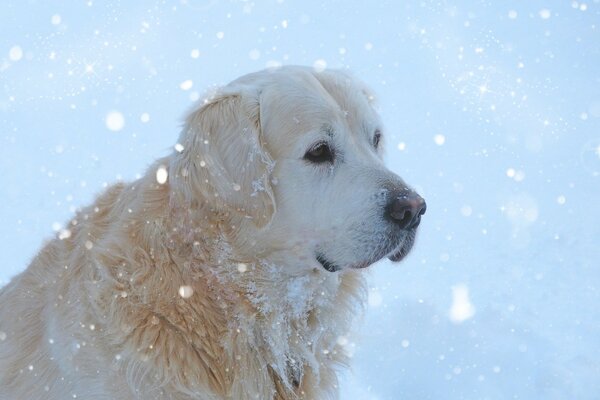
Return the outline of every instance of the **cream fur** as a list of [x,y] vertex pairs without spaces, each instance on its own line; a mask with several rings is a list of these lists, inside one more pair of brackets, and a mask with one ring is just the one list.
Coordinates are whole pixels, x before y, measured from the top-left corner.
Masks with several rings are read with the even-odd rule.
[[[27,269],[0,291],[0,399],[320,399],[337,399],[336,370],[348,361],[338,338],[347,333],[365,298],[363,273],[354,267],[331,273],[315,262],[315,245],[341,263],[371,263],[389,253],[398,242],[372,256],[373,243],[387,240],[380,220],[374,218],[385,197],[387,181],[403,182],[384,167],[379,154],[370,147],[368,134],[380,121],[371,107],[372,97],[362,83],[341,72],[316,73],[307,68],[287,67],[248,75],[219,90],[190,112],[179,141],[185,148],[153,163],[144,177],[132,183],[114,185],[98,197],[94,204],[78,212],[61,236],[46,244]],[[300,159],[325,124],[336,129],[344,162],[337,173],[308,165]],[[159,167],[168,171],[167,183],[160,184],[155,177]]]

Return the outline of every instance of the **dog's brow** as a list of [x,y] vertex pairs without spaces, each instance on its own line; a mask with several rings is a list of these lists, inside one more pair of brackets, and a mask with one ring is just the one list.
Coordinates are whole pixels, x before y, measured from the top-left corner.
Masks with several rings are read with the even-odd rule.
[[324,133],[331,138],[333,138],[334,134],[334,130],[332,126],[328,125],[324,125],[321,130],[322,130],[323,134]]

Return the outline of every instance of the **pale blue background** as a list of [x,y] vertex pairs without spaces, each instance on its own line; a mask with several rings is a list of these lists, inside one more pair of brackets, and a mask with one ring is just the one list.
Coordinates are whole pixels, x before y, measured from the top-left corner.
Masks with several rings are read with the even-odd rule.
[[[104,185],[117,179],[134,179],[153,159],[166,154],[177,139],[182,113],[211,85],[224,84],[242,74],[279,63],[312,65],[322,59],[329,67],[348,68],[372,86],[378,95],[385,128],[388,165],[427,197],[428,209],[415,250],[400,266],[383,262],[371,268],[371,304],[351,341],[356,344],[352,374],[345,375],[342,384],[343,399],[600,399],[600,1],[558,1],[213,1],[114,2],[94,1],[3,1],[0,13],[0,244],[0,285],[25,268],[43,242],[81,206],[88,204]],[[449,321],[453,285],[466,285],[476,314],[461,324]],[[117,133],[106,128],[105,116],[115,109],[125,115],[125,127]],[[189,91],[179,85],[189,79],[194,83]],[[14,46],[22,48],[22,58],[16,61],[15,52]],[[435,144],[434,135],[443,135],[444,144]],[[146,124],[139,119],[144,112],[151,117]],[[199,58],[190,57],[193,49],[199,50]]]

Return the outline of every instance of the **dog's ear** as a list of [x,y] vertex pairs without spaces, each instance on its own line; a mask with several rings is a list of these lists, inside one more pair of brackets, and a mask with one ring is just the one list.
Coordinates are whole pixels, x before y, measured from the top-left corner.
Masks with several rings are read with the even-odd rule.
[[170,167],[170,174],[176,174],[175,179],[180,183],[177,188],[190,204],[196,201],[204,201],[218,210],[234,212],[252,219],[257,226],[261,227],[267,225],[275,211],[275,202],[270,182],[270,178],[274,163],[268,153],[262,140],[260,113],[260,93],[256,90],[243,87],[234,89],[228,88],[205,100],[188,115]]

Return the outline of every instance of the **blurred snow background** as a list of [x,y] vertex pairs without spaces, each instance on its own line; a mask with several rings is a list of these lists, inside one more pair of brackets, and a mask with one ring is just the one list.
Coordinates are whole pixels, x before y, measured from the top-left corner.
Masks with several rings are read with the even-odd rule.
[[349,68],[377,91],[386,131],[388,165],[426,196],[428,208],[414,253],[400,266],[382,262],[371,269],[369,308],[347,345],[354,351],[353,372],[343,376],[342,399],[600,399],[600,1],[585,1],[302,1],[280,0],[230,1],[202,0],[160,1],[4,1],[0,13],[0,202],[0,285],[22,270],[47,238],[60,228],[77,207],[88,204],[107,182],[135,179],[153,159],[166,154],[177,139],[182,113],[212,85],[224,84],[245,73],[282,63]]

